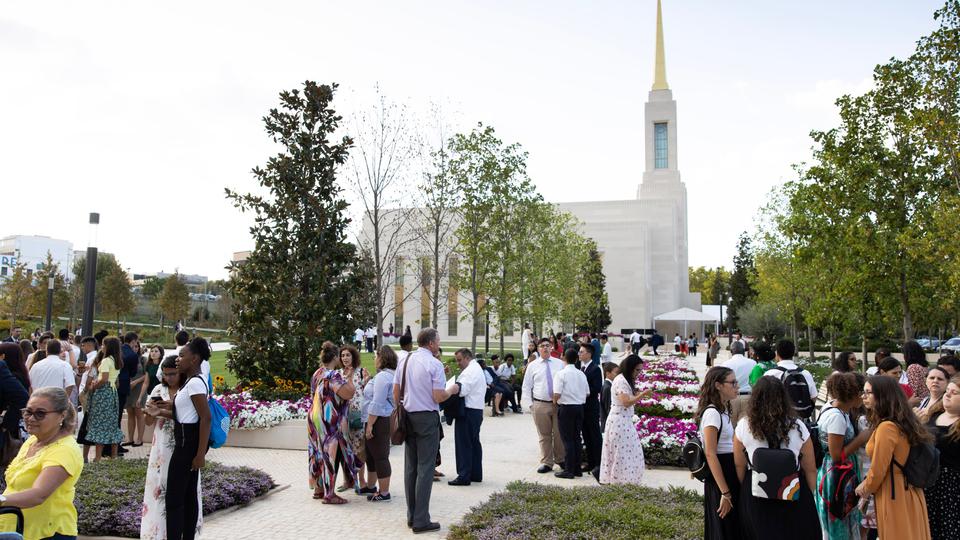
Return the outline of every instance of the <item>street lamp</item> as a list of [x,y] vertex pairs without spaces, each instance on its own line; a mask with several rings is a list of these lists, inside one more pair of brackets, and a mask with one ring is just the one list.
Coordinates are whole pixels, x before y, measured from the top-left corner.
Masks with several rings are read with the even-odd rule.
[[48,279],[47,299],[46,310],[46,320],[45,325],[46,331],[51,331],[52,325],[52,313],[53,295],[55,283],[55,279],[52,275]]
[[82,326],[83,333],[89,336],[93,335],[94,319],[95,287],[98,250],[96,246],[97,242],[97,231],[99,223],[99,213],[89,213],[89,232],[86,259],[84,296]]

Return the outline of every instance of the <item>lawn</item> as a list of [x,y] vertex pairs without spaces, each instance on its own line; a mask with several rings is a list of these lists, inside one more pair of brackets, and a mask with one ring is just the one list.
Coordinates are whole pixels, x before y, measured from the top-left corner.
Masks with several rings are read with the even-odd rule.
[[486,502],[470,510],[461,523],[452,527],[448,538],[459,540],[501,540],[507,538],[548,539],[652,539],[661,540],[701,538],[703,533],[703,505],[701,496],[692,491],[679,488],[666,490],[637,486],[599,486],[568,488],[521,482],[512,482],[505,491],[496,493]]

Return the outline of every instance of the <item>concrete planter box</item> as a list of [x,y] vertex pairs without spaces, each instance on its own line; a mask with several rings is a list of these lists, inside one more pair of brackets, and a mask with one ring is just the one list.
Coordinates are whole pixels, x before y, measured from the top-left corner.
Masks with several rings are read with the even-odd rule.
[[306,418],[297,420],[289,420],[268,429],[246,430],[231,429],[225,446],[231,447],[294,450],[305,450],[307,445],[307,427]]

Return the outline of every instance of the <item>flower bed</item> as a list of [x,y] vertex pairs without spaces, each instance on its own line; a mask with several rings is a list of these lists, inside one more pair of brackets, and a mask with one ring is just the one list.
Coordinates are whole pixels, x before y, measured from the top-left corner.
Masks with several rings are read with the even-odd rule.
[[[80,535],[91,536],[117,536],[137,539],[140,535],[141,512],[147,463],[147,459],[122,459],[86,464],[76,486],[75,504],[78,512],[78,526]],[[257,497],[265,494],[276,485],[272,478],[262,471],[245,467],[229,467],[208,461],[201,473],[203,515],[227,508],[247,504]]]
[[264,429],[273,427],[285,421],[306,418],[310,402],[309,397],[303,397],[296,401],[281,400],[269,401],[255,399],[249,391],[217,396],[231,418],[231,429],[246,430]]
[[653,395],[640,401],[635,408],[636,415],[634,419],[639,437],[644,448],[645,460],[648,465],[659,465],[682,466],[681,449],[687,432],[697,430],[696,424],[691,420],[696,410],[699,398],[700,383],[695,371],[691,370],[685,358],[671,353],[646,361],[637,381],[637,387],[644,390],[651,389],[655,391]]

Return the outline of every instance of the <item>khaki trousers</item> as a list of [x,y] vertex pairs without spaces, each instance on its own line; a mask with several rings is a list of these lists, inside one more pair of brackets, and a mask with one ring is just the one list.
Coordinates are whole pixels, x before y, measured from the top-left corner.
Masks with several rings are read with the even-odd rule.
[[533,419],[539,436],[541,459],[541,464],[551,467],[560,459],[564,459],[565,453],[563,442],[559,430],[557,406],[552,403],[533,401],[532,408]]

